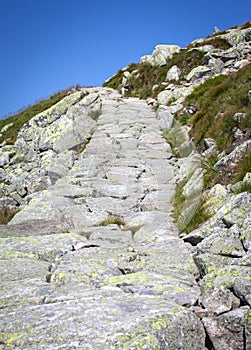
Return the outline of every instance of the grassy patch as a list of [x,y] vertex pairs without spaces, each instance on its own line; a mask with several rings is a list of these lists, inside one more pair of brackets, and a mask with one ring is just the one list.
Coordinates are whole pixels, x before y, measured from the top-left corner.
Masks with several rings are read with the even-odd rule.
[[[173,83],[178,84],[185,79],[185,76],[194,68],[201,65],[204,65],[204,57],[205,53],[198,48],[201,46],[208,45],[212,45],[217,49],[226,50],[232,47],[224,38],[219,36],[225,33],[221,31],[221,32],[215,34],[207,37],[201,42],[190,44],[187,48],[181,49],[180,53],[175,53],[171,59],[167,60],[166,64],[160,67],[153,66],[148,63],[133,63],[124,69],[119,71],[112,77],[104,83],[104,86],[110,87],[118,90],[120,89],[125,71],[132,73],[127,80],[127,84],[131,87],[130,91],[126,92],[125,96],[130,96],[130,95],[144,99],[151,97],[156,97],[158,93],[165,89],[165,86],[160,84],[165,81],[168,70],[175,65],[182,71],[178,82],[173,81]],[[251,27],[251,23],[248,22],[237,28],[243,29]],[[153,85],[158,85],[157,87],[153,89]]]
[[19,209],[11,208],[8,206],[4,206],[4,207],[0,209],[0,224],[5,225],[14,217],[17,212],[19,212]]
[[[177,65],[181,70],[180,80],[183,80],[185,75],[187,75],[191,70],[199,65],[204,64],[204,53],[196,49],[182,49],[180,52],[173,55],[172,59],[167,60],[167,64],[160,67],[153,66],[148,63],[138,63],[140,64],[133,63],[127,67],[127,71],[131,73],[134,72],[127,80],[127,84],[131,87],[130,91],[126,92],[125,96],[130,96],[130,95],[144,99],[151,97],[156,97],[160,91],[164,90],[165,86],[160,84],[165,81],[168,70],[174,65]],[[120,70],[110,79],[103,85],[109,87],[119,90],[122,83],[123,75],[124,71]],[[158,88],[154,89],[153,88],[154,85],[158,85]]]
[[186,198],[183,194],[183,187],[186,185],[187,181],[186,179],[185,179],[178,184],[176,188],[175,194],[173,199],[173,203],[172,203],[174,208],[172,214],[175,220],[177,221],[182,212],[184,205],[184,203]]
[[233,180],[233,183],[236,183],[240,181],[245,177],[246,173],[251,173],[251,154],[249,153],[248,153],[244,155],[244,157],[239,160],[236,167],[237,170],[236,171],[235,176]]
[[[233,148],[234,132],[234,128],[238,127],[241,131],[245,132],[250,125],[251,113],[251,105],[248,99],[248,91],[250,90],[251,76],[251,63],[241,69],[233,75],[227,76],[222,75],[208,80],[203,84],[196,88],[185,100],[185,106],[196,105],[198,112],[188,121],[192,126],[191,135],[199,148],[204,149],[204,137],[210,137],[216,140],[218,150],[221,152],[224,150],[231,152]],[[238,123],[233,117],[236,113],[245,113],[247,117]],[[179,119],[184,118],[183,114],[175,116]]]
[[206,158],[203,159],[201,163],[202,167],[204,171],[204,177],[203,175],[204,185],[205,189],[213,187],[215,184],[219,182],[219,178],[220,174],[219,171],[214,168],[214,166],[216,163],[218,159],[218,153],[216,152],[214,152]]
[[231,46],[225,39],[218,37],[218,35],[222,35],[224,33],[220,32],[219,34],[214,34],[214,35],[209,37],[202,43],[197,43],[199,42],[189,45],[189,47],[194,48],[199,47],[205,45],[212,45],[217,49],[226,50],[230,48]]
[[[204,203],[202,199],[201,202],[198,206],[196,210],[190,220],[182,230],[182,232],[189,233],[198,227],[207,220],[210,216],[203,207]],[[187,180],[184,180],[177,185],[175,195],[173,200],[173,204],[174,208],[172,214],[172,215],[177,223],[179,219],[181,214],[184,209],[184,205],[186,200],[186,198],[183,194],[183,189],[187,182]]]
[[180,157],[178,149],[186,139],[185,132],[181,127],[180,123],[178,122],[176,122],[174,126],[172,128],[164,130],[163,132],[163,136],[167,142],[170,146],[173,154],[177,157],[179,158]]
[[236,195],[237,194],[244,192],[250,192],[251,194],[251,184],[247,183],[243,183],[242,185],[237,188],[237,189],[233,191]]
[[11,116],[6,119],[0,120],[0,130],[6,125],[13,122],[13,125],[9,127],[7,131],[3,133],[0,137],[0,144],[5,140],[7,140],[9,144],[14,144],[16,140],[18,133],[22,126],[26,123],[33,117],[37,114],[42,112],[51,107],[58,102],[68,95],[68,94],[72,89],[72,87],[68,88],[68,89],[60,91],[53,95],[48,99],[43,99],[35,103],[34,105],[30,106],[14,115]]
[[99,226],[107,226],[111,224],[115,224],[119,226],[120,228],[120,226],[124,226],[126,225],[125,221],[121,217],[114,215],[109,215],[107,219],[104,220],[99,223]]
[[189,233],[196,229],[197,228],[209,219],[211,215],[205,211],[204,207],[203,206],[204,203],[201,203],[196,210],[193,216],[189,222],[184,229],[184,232]]

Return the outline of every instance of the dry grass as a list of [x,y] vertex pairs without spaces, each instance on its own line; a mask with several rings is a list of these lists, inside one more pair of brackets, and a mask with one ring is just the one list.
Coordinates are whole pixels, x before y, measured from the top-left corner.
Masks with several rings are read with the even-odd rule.
[[110,215],[107,217],[108,218],[104,220],[99,223],[99,226],[107,226],[111,224],[115,224],[119,226],[119,227],[123,226],[123,228],[126,224],[124,220],[120,217],[116,215]]
[[5,206],[0,209],[0,224],[5,225],[14,217],[17,212],[19,212],[19,209],[15,208],[12,208],[8,206]]
[[[191,136],[194,137],[196,143],[203,147],[204,137],[211,137],[215,139],[219,151],[227,150],[232,151],[234,138],[233,131],[235,127],[243,131],[250,127],[251,109],[251,105],[248,99],[248,91],[250,90],[251,78],[251,63],[241,69],[235,74],[228,76],[221,76],[208,80],[202,85],[197,88],[187,99],[184,103],[188,105],[193,104],[197,105],[198,111],[191,120],[192,128]],[[236,114],[234,113],[245,113],[246,117],[242,121],[238,122],[232,117]]]

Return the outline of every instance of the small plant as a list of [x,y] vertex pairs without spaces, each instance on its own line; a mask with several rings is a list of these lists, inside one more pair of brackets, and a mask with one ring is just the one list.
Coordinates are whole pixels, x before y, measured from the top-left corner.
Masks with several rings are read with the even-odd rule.
[[[193,215],[184,228],[184,225],[181,229],[182,232],[188,233],[192,231],[198,227],[207,220],[210,216],[205,210],[203,204],[204,206],[204,204],[203,200],[201,200],[198,206]],[[177,223],[184,209],[184,205],[186,200],[186,196],[183,193],[183,189],[187,182],[187,180],[184,180],[178,184],[176,188],[176,192],[174,197],[173,204],[174,208],[172,214]]]
[[209,219],[211,215],[205,211],[204,207],[203,206],[204,203],[201,203],[197,208],[193,216],[189,222],[184,229],[184,232],[189,233],[198,228],[198,227]]
[[241,183],[241,187],[240,185],[236,190],[232,191],[236,194],[238,194],[244,192],[250,192],[251,194],[251,184],[249,183],[243,183],[242,185]]
[[172,214],[175,220],[177,221],[181,213],[184,206],[184,203],[186,198],[183,194],[183,187],[186,185],[187,181],[186,179],[182,181],[177,185],[173,201],[173,203],[172,203],[174,208]]
[[86,147],[89,143],[91,139],[92,138],[87,138],[89,139],[85,140],[78,150],[78,152],[77,150],[78,155],[82,153],[86,148]]
[[15,208],[12,208],[8,206],[5,206],[0,209],[0,223],[1,225],[5,225],[14,217],[17,212],[19,212],[19,209]]
[[219,171],[214,168],[214,166],[216,163],[218,159],[218,154],[219,153],[215,152],[210,155],[202,160],[201,164],[204,171],[204,177],[203,175],[204,184],[204,188],[206,189],[212,187],[215,183],[219,182]]
[[91,109],[88,114],[94,121],[97,121],[99,117],[102,113],[101,109],[96,110],[92,109]]
[[80,232],[79,235],[80,235],[87,238],[88,241],[91,235],[93,233],[89,231],[82,231],[84,232]]
[[108,218],[104,220],[99,223],[99,226],[107,226],[111,224],[115,224],[119,226],[120,227],[124,227],[126,225],[125,221],[121,217],[114,215],[110,215],[107,217]]
[[236,167],[237,169],[235,176],[233,180],[233,183],[236,183],[240,181],[245,177],[246,173],[250,173],[251,171],[251,153],[247,153],[239,160]]

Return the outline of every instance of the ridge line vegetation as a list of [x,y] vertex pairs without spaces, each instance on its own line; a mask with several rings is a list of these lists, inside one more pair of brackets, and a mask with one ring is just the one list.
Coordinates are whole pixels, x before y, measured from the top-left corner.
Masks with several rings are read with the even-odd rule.
[[[53,106],[67,96],[75,88],[72,86],[64,90],[61,90],[53,94],[48,98],[42,99],[10,116],[5,119],[0,119],[0,130],[8,124],[14,123],[9,127],[8,127],[6,131],[0,133],[0,143],[4,143],[5,139],[8,144],[14,144],[16,140],[18,132],[24,124],[28,122],[31,118]],[[76,85],[75,89],[79,89],[81,85]]]

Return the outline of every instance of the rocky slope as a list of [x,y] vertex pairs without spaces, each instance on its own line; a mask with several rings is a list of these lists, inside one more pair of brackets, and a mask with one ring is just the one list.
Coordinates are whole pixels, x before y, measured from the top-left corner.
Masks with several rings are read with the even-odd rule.
[[[16,214],[7,224],[0,226],[0,264],[1,274],[0,349],[235,349],[251,349],[251,319],[250,242],[251,237],[250,194],[250,168],[242,167],[242,177],[234,184],[234,178],[250,155],[250,91],[246,87],[250,82],[251,30],[249,24],[191,43],[190,48],[182,49],[177,46],[158,45],[152,55],[144,56],[138,65],[131,65],[119,72],[105,83],[106,87],[71,90],[60,101],[33,117],[22,125],[13,144],[8,139],[8,131],[15,126],[15,118],[5,123],[1,130],[3,141],[0,152],[1,203],[2,215]],[[238,112],[231,108],[231,120],[238,121],[238,128],[230,132],[237,136],[224,153],[216,134],[214,139],[206,134],[199,140],[196,125],[198,114],[204,107],[200,88],[218,74],[230,75],[234,81],[242,73],[243,90],[246,95]],[[126,98],[113,89],[127,87]],[[219,179],[231,169],[227,182]],[[148,97],[147,102],[134,96]],[[187,97],[196,103],[188,104]],[[216,160],[211,165],[212,154]]]

